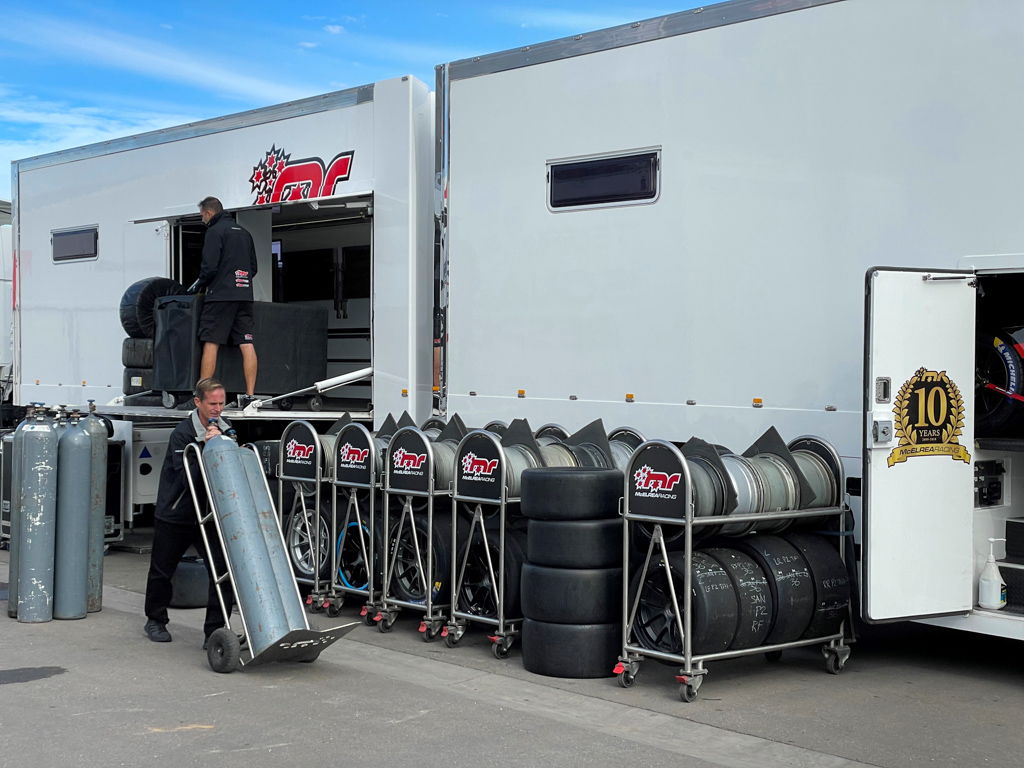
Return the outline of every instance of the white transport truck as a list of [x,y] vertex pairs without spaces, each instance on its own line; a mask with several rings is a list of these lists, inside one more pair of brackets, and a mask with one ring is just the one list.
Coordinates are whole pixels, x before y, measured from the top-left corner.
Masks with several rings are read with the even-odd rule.
[[[117,301],[125,286],[148,274],[185,278],[195,257],[197,199],[216,193],[254,235],[266,264],[297,254],[290,273],[314,285],[329,278],[315,252],[362,244],[369,251],[371,288],[348,312],[366,332],[364,353],[337,356],[331,374],[372,366],[372,383],[355,415],[380,423],[389,412],[459,414],[468,425],[520,417],[576,428],[597,418],[669,440],[702,439],[741,450],[772,424],[786,437],[813,433],[833,442],[842,457],[858,525],[861,615],[868,621],[914,619],[1024,640],[1024,614],[977,608],[977,583],[989,546],[1024,503],[1024,432],[1012,427],[1024,370],[1007,330],[1024,325],[1024,255],[1024,250],[1022,118],[1024,4],[1007,0],[736,0],[664,17],[439,66],[435,93],[409,78],[14,163],[16,277],[15,401],[109,400],[119,387]],[[275,294],[269,266],[256,277],[257,294],[266,299],[327,301],[322,294]],[[330,342],[342,341],[344,322],[331,313]],[[254,419],[296,418],[267,410]],[[350,152],[345,178],[334,165]]]
[[[125,288],[139,279],[161,274],[187,285],[198,275],[203,230],[196,203],[207,195],[215,195],[253,235],[260,261],[253,288],[257,301],[299,302],[322,307],[328,323],[327,373],[332,376],[372,366],[375,377],[352,395],[356,412],[368,413],[371,401],[379,409],[426,413],[430,407],[432,282],[432,96],[425,84],[406,77],[267,108],[18,161],[12,165],[18,276],[15,397],[18,402],[79,403],[92,398],[104,404],[122,392],[121,329],[116,308]],[[338,264],[351,279],[339,291]]]

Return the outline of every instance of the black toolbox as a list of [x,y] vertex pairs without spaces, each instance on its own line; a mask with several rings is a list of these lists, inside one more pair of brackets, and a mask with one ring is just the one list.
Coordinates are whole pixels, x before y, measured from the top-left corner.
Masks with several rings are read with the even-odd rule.
[[[326,377],[327,327],[326,309],[283,303],[253,302],[255,346],[258,359],[256,393],[265,396],[279,395],[305,388]],[[155,307],[155,332],[152,389],[181,395],[191,392],[199,377],[201,349],[197,334],[203,296],[180,295],[158,298]],[[222,345],[219,351],[215,377],[222,382],[229,393],[244,393],[245,389],[240,352],[236,346]]]

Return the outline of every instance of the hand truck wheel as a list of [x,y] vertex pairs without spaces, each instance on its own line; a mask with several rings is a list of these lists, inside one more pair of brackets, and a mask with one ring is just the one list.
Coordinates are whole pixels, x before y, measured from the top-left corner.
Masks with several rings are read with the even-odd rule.
[[214,631],[210,636],[207,642],[207,654],[208,662],[212,670],[219,673],[229,673],[238,668],[240,659],[240,641],[237,635],[229,628],[223,627]]

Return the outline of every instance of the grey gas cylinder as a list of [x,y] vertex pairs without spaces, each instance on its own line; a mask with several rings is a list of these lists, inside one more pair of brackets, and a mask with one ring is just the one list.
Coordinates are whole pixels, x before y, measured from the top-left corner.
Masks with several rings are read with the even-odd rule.
[[24,445],[23,429],[30,423],[34,422],[35,402],[26,409],[26,417],[18,424],[12,437],[12,463],[10,522],[8,611],[9,618],[17,618],[18,594],[18,569],[20,546],[21,512],[21,488],[23,471],[22,460]]
[[53,576],[56,519],[57,453],[57,431],[42,413],[37,412],[32,423],[25,426],[22,433],[23,440],[21,486],[21,499],[18,566],[18,621],[28,623],[43,622],[52,620]]
[[93,401],[89,401],[90,414],[83,422],[90,436],[92,446],[90,467],[88,545],[87,612],[101,611],[102,606],[102,594],[107,482],[108,443],[109,435],[106,423],[94,414],[95,408]]
[[59,619],[83,619],[87,612],[89,530],[92,441],[87,426],[72,415],[58,441],[58,457],[55,558],[54,573],[53,617]]
[[269,493],[259,459],[253,451],[247,448],[239,448],[239,455],[254,504],[253,511],[260,527],[260,531],[266,543],[269,561],[274,574],[276,587],[281,596],[287,622],[290,629],[298,629],[307,627],[304,611],[297,588],[291,562],[283,544],[278,517],[273,504],[273,496]]
[[203,450],[202,459],[214,505],[240,611],[247,627],[252,652],[257,655],[288,633],[290,629],[267,544],[262,532],[251,489],[242,460],[242,450],[229,437],[217,436],[207,441]]

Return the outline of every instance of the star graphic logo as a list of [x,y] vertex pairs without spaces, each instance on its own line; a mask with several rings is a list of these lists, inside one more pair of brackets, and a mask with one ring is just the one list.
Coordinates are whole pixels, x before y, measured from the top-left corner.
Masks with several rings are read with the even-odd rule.
[[275,144],[270,149],[256,166],[254,166],[249,181],[251,185],[251,190],[256,196],[256,205],[266,204],[270,199],[273,189],[279,175],[286,168],[291,157],[290,153],[286,153],[283,148],[277,148]]

